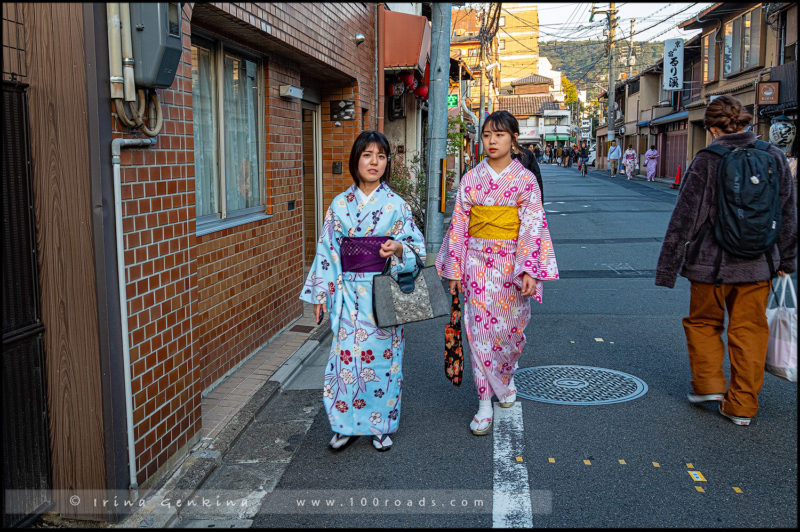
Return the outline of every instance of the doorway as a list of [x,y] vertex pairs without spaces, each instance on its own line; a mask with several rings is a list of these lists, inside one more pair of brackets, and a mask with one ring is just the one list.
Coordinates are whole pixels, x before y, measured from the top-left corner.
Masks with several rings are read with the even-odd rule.
[[306,277],[315,257],[316,243],[322,229],[323,217],[322,173],[321,154],[321,128],[320,105],[309,102],[302,101],[302,164],[303,186],[303,255],[304,277]]

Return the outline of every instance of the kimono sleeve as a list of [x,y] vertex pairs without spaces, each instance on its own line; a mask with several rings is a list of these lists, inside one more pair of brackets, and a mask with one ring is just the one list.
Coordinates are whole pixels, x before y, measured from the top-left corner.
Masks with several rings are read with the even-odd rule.
[[406,202],[402,202],[400,209],[402,225],[399,232],[393,237],[402,243],[403,247],[403,258],[401,259],[394,255],[392,257],[392,263],[391,274],[395,276],[400,273],[416,273],[416,258],[412,249],[417,253],[424,262],[426,255],[424,237],[419,229],[414,222],[412,212],[410,208]]
[[341,223],[336,217],[333,211],[329,206],[324,219],[323,229],[317,244],[315,257],[304,285],[301,291],[300,299],[306,302],[316,304],[327,303],[328,308],[331,308],[330,301],[341,282],[342,275],[338,240],[335,236],[337,229],[341,232]]
[[466,253],[469,240],[469,231],[470,211],[472,204],[472,199],[466,191],[464,184],[467,180],[465,175],[460,184],[449,227],[436,258],[435,264],[439,275],[443,278],[454,280],[459,280],[463,278]]
[[[538,191],[534,191],[529,200],[521,205],[519,213],[520,225],[513,282],[520,289],[522,284],[522,274],[526,273],[539,280],[550,280],[559,278],[556,260],[544,209],[540,200]],[[533,298],[542,303],[543,284],[538,281]]]

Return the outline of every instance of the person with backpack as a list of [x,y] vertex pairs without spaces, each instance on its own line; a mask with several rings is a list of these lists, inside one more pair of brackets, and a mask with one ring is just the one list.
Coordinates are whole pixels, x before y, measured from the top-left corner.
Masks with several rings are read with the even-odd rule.
[[[689,403],[718,402],[719,413],[738,425],[749,425],[758,410],[758,396],[763,384],[769,330],[765,314],[773,276],[791,274],[795,269],[797,234],[794,191],[787,158],[777,147],[758,140],[752,131],[744,131],[752,117],[735,98],[723,94],[709,103],[704,116],[704,125],[714,139],[708,147],[697,153],[686,174],[666,232],[658,261],[655,285],[673,288],[678,273],[691,281],[689,314],[683,321],[692,375]],[[727,389],[723,371],[724,347],[722,339],[726,309],[728,313],[727,339],[731,370]]]

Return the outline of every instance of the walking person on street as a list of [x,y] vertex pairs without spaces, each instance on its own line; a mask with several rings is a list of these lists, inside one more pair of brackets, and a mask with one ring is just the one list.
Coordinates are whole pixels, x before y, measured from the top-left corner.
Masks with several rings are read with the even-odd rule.
[[645,154],[647,174],[647,181],[653,182],[655,177],[657,164],[659,155],[656,149],[655,145],[651,145],[649,150]]
[[611,146],[608,152],[608,160],[610,173],[612,178],[616,176],[618,169],[619,165],[619,161],[621,157],[621,148],[617,144],[617,140],[611,140]]
[[[714,139],[709,147],[697,153],[685,176],[664,240],[658,262],[655,285],[673,288],[678,273],[691,281],[690,314],[683,319],[692,376],[689,402],[719,401],[719,413],[738,425],[748,425],[758,410],[758,396],[763,384],[769,332],[765,313],[773,275],[790,275],[795,269],[797,234],[794,191],[786,157],[778,148],[758,140],[753,132],[744,130],[752,118],[735,98],[724,94],[708,104],[703,123]],[[764,252],[751,258],[743,258],[739,249],[733,250],[723,229],[733,219],[748,220],[728,214],[734,194],[718,197],[718,186],[726,192],[735,188],[741,191],[734,196],[748,198],[749,210],[771,208],[781,215],[766,215],[774,219],[773,224],[740,225],[741,229],[766,231],[764,238],[752,240],[759,245],[775,240]],[[730,362],[730,386],[726,387],[723,365],[725,353],[722,338],[726,309],[728,314],[727,339]],[[747,166],[733,166],[737,159],[721,157],[732,150],[753,147],[739,161]],[[725,171],[717,175],[721,163]],[[758,175],[746,177],[756,170]],[[764,207],[764,198],[771,199]]]
[[638,156],[636,152],[630,144],[624,152],[623,161],[627,180],[631,180],[634,170],[638,168]]
[[561,166],[562,164],[562,147],[558,146],[555,150],[556,156],[557,166]]
[[350,154],[349,169],[355,184],[334,198],[326,213],[314,260],[299,299],[314,304],[315,316],[320,323],[324,311],[329,310],[333,339],[324,378],[323,402],[334,434],[329,445],[334,450],[341,450],[358,435],[371,435],[373,446],[379,451],[388,451],[393,443],[389,435],[395,433],[399,424],[403,383],[402,366],[404,347],[403,327],[377,328],[372,303],[372,279],[391,260],[391,275],[417,270],[415,251],[424,260],[425,250],[423,235],[413,222],[411,210],[405,201],[385,184],[391,171],[389,142],[383,134],[376,131],[364,131],[356,138]]
[[586,176],[588,172],[587,164],[588,158],[588,150],[584,141],[581,146],[581,147],[578,153],[579,167],[580,172],[582,176]]
[[524,330],[530,318],[530,297],[542,302],[542,280],[558,279],[557,265],[538,186],[534,176],[511,153],[520,151],[516,141],[519,133],[518,121],[508,111],[502,110],[488,115],[481,132],[484,149],[489,156],[461,179],[450,226],[436,259],[437,272],[448,280],[451,294],[464,293],[464,323],[471,351],[471,365],[479,402],[478,409],[469,426],[475,435],[485,435],[490,431],[493,419],[491,397],[497,395],[501,407],[512,407],[517,398],[513,378],[517,363],[526,342]]

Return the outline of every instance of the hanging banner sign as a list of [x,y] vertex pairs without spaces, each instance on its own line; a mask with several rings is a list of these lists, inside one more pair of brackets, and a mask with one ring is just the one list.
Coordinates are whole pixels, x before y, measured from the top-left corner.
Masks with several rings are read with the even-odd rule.
[[448,108],[453,108],[458,107],[458,94],[448,94],[447,102],[448,104]]
[[669,39],[664,42],[663,81],[663,89],[673,91],[683,89],[683,72],[684,50],[684,42],[682,38],[676,39]]

